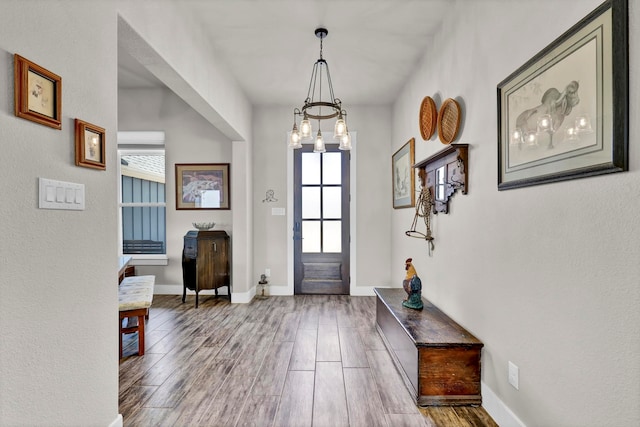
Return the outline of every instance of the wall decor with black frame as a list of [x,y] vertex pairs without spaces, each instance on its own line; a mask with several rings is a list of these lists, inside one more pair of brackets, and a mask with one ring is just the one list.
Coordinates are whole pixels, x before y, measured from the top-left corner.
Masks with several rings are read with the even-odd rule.
[[628,0],[608,0],[563,34],[499,84],[497,88],[498,123],[498,189],[502,190],[623,171],[628,170]]

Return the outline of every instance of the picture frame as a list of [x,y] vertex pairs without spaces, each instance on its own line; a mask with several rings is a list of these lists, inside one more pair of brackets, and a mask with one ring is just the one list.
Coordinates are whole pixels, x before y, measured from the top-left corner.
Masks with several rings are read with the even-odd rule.
[[498,127],[498,190],[503,190],[624,171],[628,171],[628,130],[629,124],[628,101],[628,0],[608,0],[572,27],[497,85]]
[[176,182],[176,210],[194,210],[198,209],[211,210],[226,210],[230,209],[230,163],[214,163],[210,164],[200,163],[192,164],[175,164]]
[[415,207],[415,170],[412,168],[415,162],[415,138],[412,138],[407,142],[398,150],[392,155],[392,191],[393,209]]
[[106,134],[105,129],[77,118],[75,120],[75,164],[78,166],[102,170],[106,170]]
[[62,78],[48,70],[15,53],[14,56],[14,92],[15,116],[60,130],[62,126],[61,121],[62,99]]

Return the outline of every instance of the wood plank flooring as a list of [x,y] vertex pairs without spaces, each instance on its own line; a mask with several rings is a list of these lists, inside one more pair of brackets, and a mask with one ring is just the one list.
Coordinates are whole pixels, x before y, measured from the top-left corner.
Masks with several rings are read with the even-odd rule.
[[195,310],[192,296],[183,304],[180,296],[156,295],[147,321],[145,356],[137,356],[137,334],[126,335],[123,344],[124,357],[120,364],[120,410],[126,426],[230,426],[282,427],[295,426],[332,427],[342,426],[361,427],[498,427],[485,410],[474,407],[446,407],[420,408],[416,407],[375,328],[375,297],[309,296],[272,297],[247,304],[230,304],[228,299],[202,295],[199,308]]

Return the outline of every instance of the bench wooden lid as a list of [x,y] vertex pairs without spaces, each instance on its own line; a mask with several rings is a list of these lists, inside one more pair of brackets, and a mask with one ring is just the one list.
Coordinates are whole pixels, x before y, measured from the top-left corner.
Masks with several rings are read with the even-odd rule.
[[432,347],[457,345],[464,346],[483,346],[482,342],[423,297],[424,308],[420,311],[407,308],[401,305],[407,295],[402,288],[373,288],[379,299],[385,305],[415,343],[417,347]]

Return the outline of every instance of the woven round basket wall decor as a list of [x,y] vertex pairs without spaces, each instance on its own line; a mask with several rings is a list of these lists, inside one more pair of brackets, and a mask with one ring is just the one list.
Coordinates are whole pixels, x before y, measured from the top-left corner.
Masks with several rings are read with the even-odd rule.
[[442,143],[447,145],[456,139],[460,125],[461,115],[460,105],[452,98],[448,98],[443,103],[439,112],[437,125],[439,138]]
[[432,137],[435,132],[437,123],[438,116],[436,106],[434,101],[431,97],[427,96],[423,99],[421,104],[419,116],[419,125],[420,131],[422,138],[426,141]]

